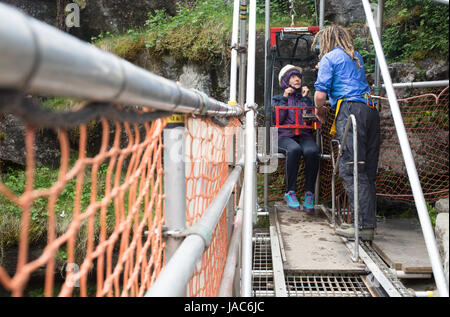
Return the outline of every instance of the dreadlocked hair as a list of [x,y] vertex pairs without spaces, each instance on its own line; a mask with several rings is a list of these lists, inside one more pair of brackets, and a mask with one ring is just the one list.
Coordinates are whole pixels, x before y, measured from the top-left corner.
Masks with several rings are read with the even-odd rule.
[[354,48],[353,41],[348,31],[344,28],[338,25],[331,25],[330,27],[320,30],[315,36],[311,47],[314,48],[315,44],[321,35],[320,45],[320,49],[319,60],[326,54],[339,45],[356,63],[359,70],[361,66],[359,58],[356,57]]

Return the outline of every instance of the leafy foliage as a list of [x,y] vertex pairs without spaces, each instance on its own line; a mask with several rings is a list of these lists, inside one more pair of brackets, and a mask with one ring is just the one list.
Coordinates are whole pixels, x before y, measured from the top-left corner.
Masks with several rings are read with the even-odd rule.
[[449,33],[449,12],[447,6],[432,1],[406,0],[402,1],[392,0],[387,0],[385,6],[385,22],[383,34],[383,48],[388,60],[392,62],[408,60],[421,60],[427,57],[438,56],[448,57]]
[[366,73],[373,73],[375,68],[375,50],[373,44],[371,40],[366,38],[357,37],[354,40],[355,49],[360,53],[363,59],[365,68],[366,68]]
[[177,14],[171,18],[164,10],[157,10],[149,14],[149,18],[146,22],[146,36],[145,47],[151,50],[152,55],[157,55],[169,54],[175,58],[199,62],[217,63],[229,54],[228,49],[228,41],[231,29],[233,8],[229,3],[222,0],[210,0],[206,1],[198,1],[194,4],[179,2],[178,7]]
[[[6,245],[18,243],[22,211],[19,207],[0,194],[0,223],[5,225],[0,227],[0,247]],[[57,221],[57,225],[56,229],[58,234],[64,232],[72,216],[76,190],[76,177],[67,183],[57,199],[55,206],[55,213]],[[30,243],[39,242],[47,233],[47,228],[48,206],[49,201],[48,197],[40,197],[33,201],[31,208],[31,214],[30,233],[29,237]],[[18,196],[24,192],[26,184],[26,176],[24,170],[9,168],[7,173],[2,176],[2,183]],[[36,167],[34,178],[34,189],[47,189],[53,186],[57,180],[59,175],[59,170],[46,167]],[[98,174],[98,188],[97,199],[100,200],[104,197],[105,189],[105,178],[107,170],[107,164],[102,164],[99,169]],[[80,199],[82,209],[89,205],[91,198],[91,189],[90,178],[86,176]],[[113,206],[111,204],[108,208],[108,223],[115,223]],[[89,176],[92,171],[88,167],[84,173]],[[71,160],[73,165],[76,155]]]
[[[294,21],[296,26],[313,26],[317,24],[318,17],[316,13],[314,1],[308,0],[293,0],[295,13]],[[270,2],[271,27],[282,26],[287,26],[291,25],[291,14],[288,0],[276,0]],[[263,27],[265,19],[265,0],[257,0],[257,24]]]

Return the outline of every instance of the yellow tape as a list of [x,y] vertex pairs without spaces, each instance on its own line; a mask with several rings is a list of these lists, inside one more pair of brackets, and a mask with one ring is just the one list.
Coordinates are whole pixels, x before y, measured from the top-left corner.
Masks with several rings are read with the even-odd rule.
[[234,106],[238,104],[237,103],[236,101],[228,101],[228,105]]
[[167,118],[167,122],[170,123],[184,123],[185,121],[185,115],[179,114],[173,114],[173,115]]

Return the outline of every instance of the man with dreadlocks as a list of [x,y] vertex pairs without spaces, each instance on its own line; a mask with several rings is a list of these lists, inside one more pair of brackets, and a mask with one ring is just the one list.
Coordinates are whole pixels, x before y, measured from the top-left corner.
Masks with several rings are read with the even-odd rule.
[[[318,32],[311,47],[313,47],[320,36],[320,50],[317,79],[314,86],[316,91],[314,97],[316,109],[316,115],[321,122],[325,122],[326,108],[324,104],[328,94],[332,110],[336,111],[331,133],[336,135],[341,142],[347,120],[352,113],[355,117],[357,124],[358,161],[363,163],[358,164],[358,184],[359,206],[360,213],[359,218],[359,236],[364,240],[373,240],[376,223],[376,188],[375,184],[380,144],[380,120],[378,112],[369,94],[370,90],[365,75],[365,69],[361,55],[354,48],[352,38],[346,29],[337,25],[333,25]],[[352,198],[354,193],[353,178],[353,132],[350,127],[345,144],[340,144],[343,148],[343,154],[339,166],[339,173],[350,202],[350,208],[354,211],[354,203]],[[354,227],[344,224],[336,229],[336,234],[352,239],[355,235]]]

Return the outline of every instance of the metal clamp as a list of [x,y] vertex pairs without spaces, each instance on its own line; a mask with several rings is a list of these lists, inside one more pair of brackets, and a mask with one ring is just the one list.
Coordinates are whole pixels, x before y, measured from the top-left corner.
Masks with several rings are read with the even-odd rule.
[[[162,229],[162,237],[166,239],[170,237],[172,238],[179,239],[184,238],[186,237],[185,230],[169,230],[167,227],[163,226]],[[148,231],[146,231],[145,234],[148,234]]]
[[209,99],[208,95],[201,91],[196,89],[191,89],[195,92],[201,97],[202,101],[200,109],[200,111],[199,115],[206,115],[206,114],[208,110],[208,99]]
[[[209,233],[209,229],[205,226],[201,225],[203,224],[198,223],[198,224],[184,230],[168,230],[167,227],[162,226],[162,234],[163,238],[167,239],[169,237],[176,239],[183,239],[190,235],[194,234],[199,235],[204,241],[207,248],[210,244],[212,239],[212,233]],[[148,231],[144,232],[147,236],[148,232]]]
[[237,43],[233,44],[230,48],[230,49],[235,50],[239,54],[246,54],[247,52],[247,47],[245,46],[241,46]]
[[197,224],[185,230],[183,233],[186,236],[195,234],[196,235],[200,236],[204,241],[206,248],[210,245],[212,238],[212,233],[209,228],[205,226],[200,223]]
[[[250,104],[250,105],[246,103],[244,106],[244,116],[248,111],[253,110],[255,114],[255,119],[259,114],[259,113],[257,109],[259,107],[258,104],[254,103]],[[256,126],[256,122],[255,120],[255,124]]]

